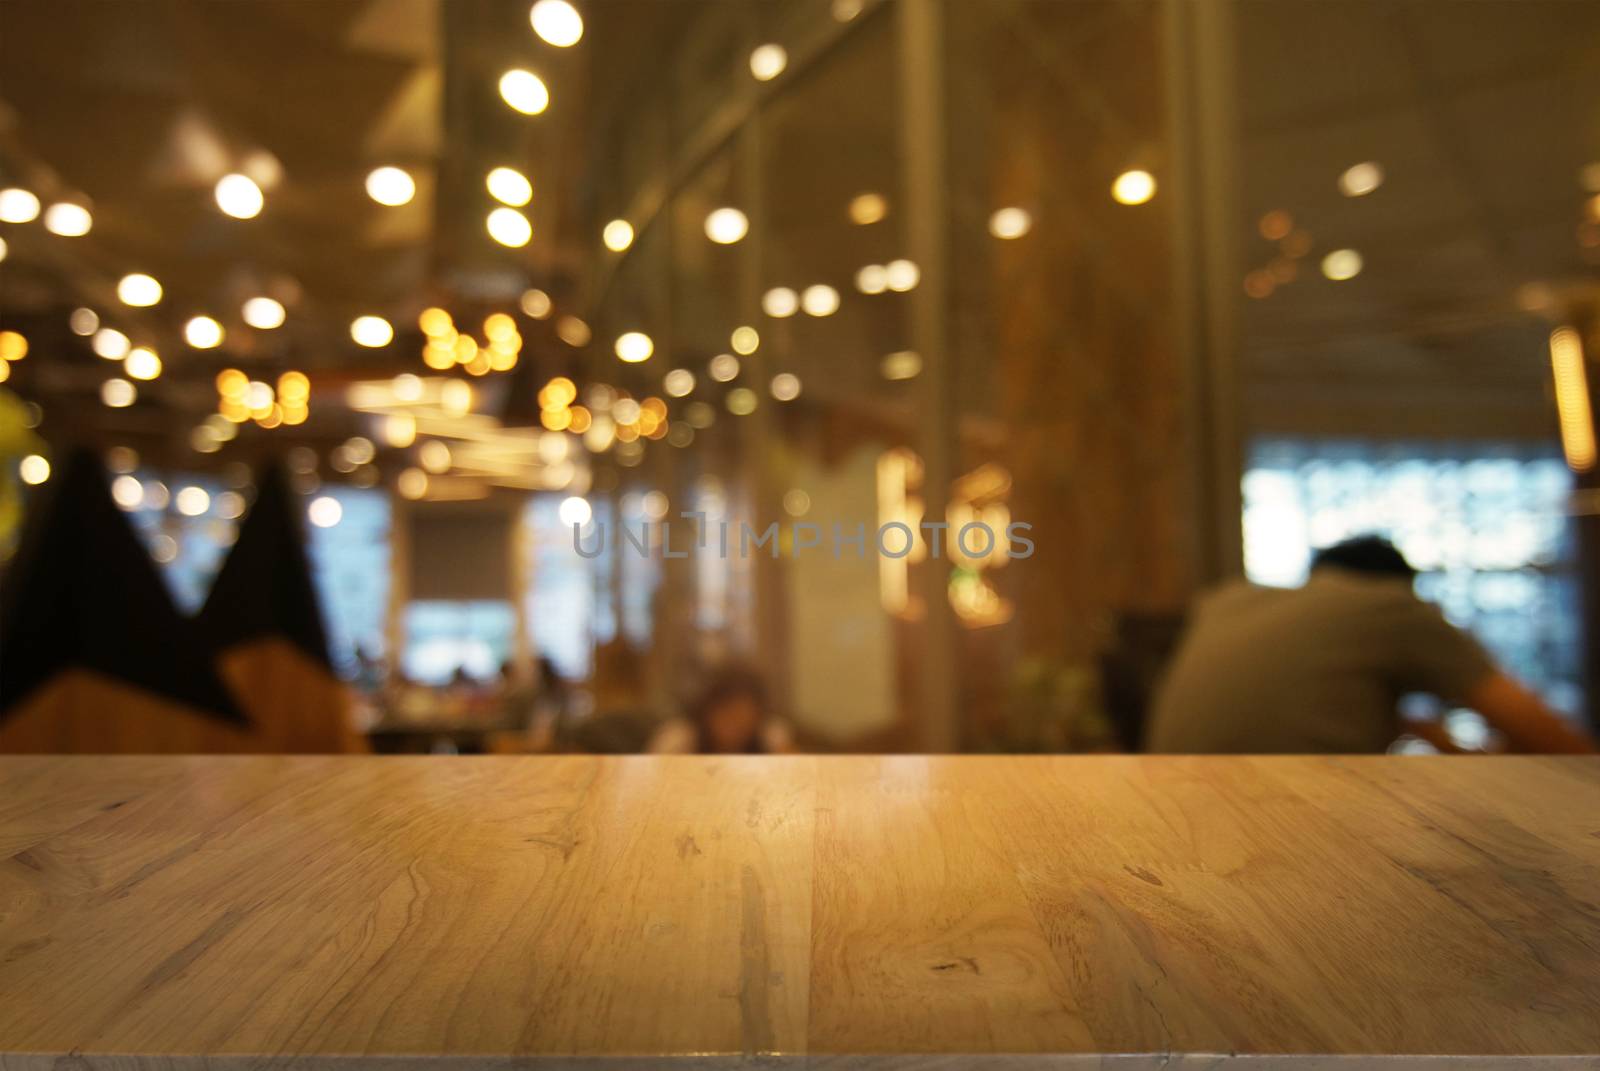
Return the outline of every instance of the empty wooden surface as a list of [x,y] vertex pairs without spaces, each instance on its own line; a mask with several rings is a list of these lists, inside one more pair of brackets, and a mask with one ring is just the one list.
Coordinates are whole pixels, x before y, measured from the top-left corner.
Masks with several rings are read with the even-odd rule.
[[1029,1054],[1179,1053],[1560,1055],[1600,1053],[1600,759],[839,757],[835,758],[170,758],[0,758],[0,1068],[100,1060],[106,1066],[228,1063],[227,1057],[454,1056],[606,1064],[605,1057],[678,1056],[677,1066],[741,1063],[752,1053],[805,1057],[818,1066],[922,1066],[887,1054],[1013,1054],[994,1067],[1063,1066]]

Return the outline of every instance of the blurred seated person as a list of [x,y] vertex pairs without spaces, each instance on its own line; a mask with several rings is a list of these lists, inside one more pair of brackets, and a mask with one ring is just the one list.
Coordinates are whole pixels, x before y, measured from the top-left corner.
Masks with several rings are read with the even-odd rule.
[[651,738],[648,750],[653,753],[745,754],[778,754],[794,752],[792,732],[786,722],[771,715],[768,709],[765,685],[759,675],[749,669],[729,668],[714,674],[688,710],[686,717],[673,719],[662,725]]
[[1169,753],[1382,753],[1403,733],[1412,732],[1437,742],[1440,736],[1402,721],[1397,710],[1401,695],[1420,691],[1477,711],[1517,751],[1540,753],[1592,753],[1594,744],[1497,667],[1476,640],[1447,622],[1437,608],[1418,599],[1411,588],[1416,571],[1393,545],[1377,536],[1363,536],[1317,551],[1308,581],[1299,589],[1279,589],[1233,580],[1202,596],[1157,695],[1145,745],[1150,751]]

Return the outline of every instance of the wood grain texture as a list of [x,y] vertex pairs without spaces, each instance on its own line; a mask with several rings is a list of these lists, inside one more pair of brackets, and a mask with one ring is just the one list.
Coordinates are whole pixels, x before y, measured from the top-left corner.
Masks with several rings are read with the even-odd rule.
[[1154,1066],[1168,1054],[1272,1054],[1321,1067],[1326,1057],[1422,1054],[1596,1062],[1600,1026],[1600,760],[1512,758],[536,757],[13,757],[0,763],[0,1071],[87,1064],[106,1070],[304,1066],[375,1056],[397,1068],[446,1054],[465,1069],[516,1062],[566,1067],[753,1066],[792,1058],[820,1067],[1065,1067],[1131,1053],[1118,1067]]

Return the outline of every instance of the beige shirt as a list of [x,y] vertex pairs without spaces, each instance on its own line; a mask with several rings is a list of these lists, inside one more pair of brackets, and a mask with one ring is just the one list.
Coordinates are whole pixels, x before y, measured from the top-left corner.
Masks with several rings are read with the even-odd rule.
[[1170,753],[1380,753],[1400,734],[1397,700],[1408,692],[1427,692],[1456,704],[1495,670],[1492,661],[1473,638],[1448,623],[1436,608],[1417,599],[1407,582],[1324,566],[1300,589],[1266,588],[1235,580],[1202,597],[1157,697],[1147,735],[1147,750]]

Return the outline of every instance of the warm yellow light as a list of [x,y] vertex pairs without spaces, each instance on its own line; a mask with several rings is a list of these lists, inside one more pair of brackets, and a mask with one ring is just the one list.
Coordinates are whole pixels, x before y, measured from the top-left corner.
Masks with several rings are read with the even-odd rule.
[[279,378],[277,386],[277,396],[287,405],[303,406],[309,398],[310,384],[308,377],[301,371],[290,370],[283,373]]
[[441,386],[439,398],[440,405],[449,415],[462,416],[470,412],[473,404],[474,394],[470,384],[460,379],[449,379]]
[[762,309],[766,315],[776,318],[786,318],[794,315],[799,309],[799,297],[793,289],[786,287],[776,287],[766,291],[762,298]]
[[893,381],[898,381],[912,379],[920,373],[922,366],[920,355],[912,351],[898,351],[885,356],[881,363],[881,372],[884,378]]
[[430,440],[423,443],[419,449],[418,455],[420,463],[425,470],[431,473],[437,474],[445,472],[450,468],[452,460],[450,451],[447,445],[439,440]]
[[1112,196],[1118,203],[1130,206],[1144,204],[1152,199],[1156,191],[1156,183],[1154,177],[1147,171],[1134,169],[1124,172],[1115,179],[1111,188]]
[[106,406],[114,408],[124,408],[132,405],[137,400],[137,390],[131,382],[120,378],[112,378],[103,382],[101,390],[101,400]]
[[693,391],[695,384],[695,379],[693,373],[686,369],[681,369],[670,370],[663,379],[663,387],[667,394],[673,397],[685,397]]
[[37,196],[26,189],[12,187],[0,190],[0,222],[18,224],[30,222],[38,216],[40,209],[40,202]]
[[1328,279],[1336,281],[1348,280],[1359,274],[1363,267],[1363,259],[1357,251],[1350,249],[1339,249],[1328,253],[1321,262],[1321,270]]
[[45,212],[43,221],[46,229],[59,236],[72,237],[82,236],[89,233],[93,223],[91,214],[87,208],[77,204],[64,202],[51,205]]
[[281,303],[269,297],[259,296],[248,299],[242,306],[242,317],[249,326],[263,330],[277,329],[285,322],[285,309]]
[[1383,168],[1376,162],[1368,161],[1353,165],[1341,174],[1337,184],[1340,191],[1345,197],[1356,197],[1363,196],[1376,190],[1384,180]]
[[515,208],[507,207],[499,207],[491,211],[486,218],[486,229],[493,240],[502,245],[513,248],[520,248],[528,244],[532,236],[532,226],[526,216]]
[[992,214],[989,221],[989,230],[992,236],[1004,240],[1012,240],[1022,237],[1028,233],[1032,225],[1031,215],[1023,208],[1012,206],[1000,208]]
[[531,318],[539,320],[546,319],[552,312],[552,303],[550,297],[544,291],[537,289],[530,289],[524,292],[520,300],[520,306],[523,312]]
[[514,69],[506,72],[499,81],[499,90],[503,100],[516,111],[529,115],[536,115],[545,111],[550,101],[549,92],[543,81],[532,72],[522,69]]
[[124,371],[131,379],[147,381],[156,379],[162,372],[162,363],[158,355],[149,347],[138,347],[131,350],[124,360]]
[[525,175],[511,167],[501,166],[493,169],[486,175],[486,187],[491,196],[506,205],[517,207],[525,206],[531,201],[533,194],[531,182]]
[[0,334],[0,361],[20,361],[28,354],[28,343],[26,337],[18,332],[10,330],[2,330]]
[[483,326],[484,335],[491,343],[511,340],[517,334],[515,321],[510,315],[503,313],[493,313],[485,319]]
[[454,338],[449,342],[439,339],[430,340],[423,348],[423,361],[431,370],[444,371],[451,368],[456,364],[454,350]]
[[606,224],[602,232],[602,240],[606,248],[614,252],[620,252],[625,250],[632,244],[635,235],[633,227],[626,220],[618,219],[613,219]]
[[6,382],[10,376],[10,364],[0,359],[0,383]]
[[1570,468],[1575,472],[1587,472],[1595,466],[1597,453],[1595,427],[1587,379],[1581,336],[1572,327],[1561,327],[1552,332],[1549,340],[1559,424],[1564,453]]
[[558,409],[545,409],[541,411],[540,420],[543,426],[550,431],[563,431],[570,427],[571,421],[571,410],[566,408]]
[[3,237],[0,237],[0,262],[3,262],[6,258],[9,248],[8,244]]
[[801,295],[800,302],[803,311],[814,317],[826,317],[837,311],[840,305],[840,296],[836,288],[823,284],[816,284],[806,288]]
[[40,454],[29,454],[21,459],[18,470],[20,478],[28,485],[38,485],[47,481],[50,475],[51,467],[48,460]]
[[130,348],[130,341],[127,335],[113,328],[100,328],[91,339],[91,347],[97,355],[108,360],[120,360],[125,357]]
[[216,320],[207,316],[196,316],[187,321],[184,327],[185,340],[192,347],[199,349],[210,349],[220,345],[224,337],[222,325]]
[[866,192],[856,196],[849,202],[848,213],[850,220],[857,225],[869,225],[880,221],[886,216],[888,209],[887,200],[883,195],[873,192]]
[[530,22],[535,33],[548,44],[559,48],[571,47],[581,39],[584,29],[583,21],[577,9],[567,0],[538,0],[530,10]]
[[719,244],[732,244],[741,240],[748,233],[748,220],[744,213],[733,207],[721,207],[709,213],[705,221],[705,233],[710,240]]
[[132,307],[149,307],[158,304],[162,298],[163,291],[160,283],[150,275],[139,273],[132,273],[122,277],[118,284],[117,291],[119,299],[125,304]]
[[395,166],[382,166],[371,171],[366,178],[365,187],[370,198],[381,205],[392,207],[402,206],[410,202],[415,196],[416,186],[414,179],[407,171]]
[[219,396],[226,398],[233,398],[242,399],[245,395],[249,385],[247,377],[239,370],[230,368],[223,370],[216,375],[215,383]]
[[468,365],[478,357],[478,345],[475,339],[469,335],[458,335],[455,339],[453,348],[456,362],[462,365]]
[[627,363],[638,363],[647,360],[653,353],[653,342],[647,334],[630,330],[617,338],[614,348],[618,358]]
[[413,500],[421,499],[427,492],[429,483],[427,474],[420,469],[414,467],[403,470],[398,476],[396,486],[399,494],[406,499]]
[[275,402],[275,394],[270,384],[260,381],[250,381],[242,400],[252,416],[258,419],[270,412]]
[[142,503],[144,498],[144,488],[138,479],[133,476],[124,474],[119,476],[112,481],[111,488],[112,497],[118,506],[125,510],[137,509]]
[[874,295],[883,293],[887,288],[887,271],[883,265],[875,264],[868,264],[859,269],[855,277],[855,287],[863,294]]
[[748,61],[752,75],[759,81],[769,81],[781,74],[786,67],[788,58],[785,49],[780,45],[769,43],[758,46],[752,52]]
[[445,309],[434,307],[426,308],[419,316],[418,324],[421,331],[428,337],[432,339],[453,335],[454,327],[451,315]]
[[740,369],[740,362],[736,356],[729,354],[720,354],[712,358],[708,365],[708,373],[713,380],[719,382],[729,382],[738,376]]
[[69,319],[69,326],[74,334],[85,337],[92,336],[98,329],[100,325],[98,314],[88,307],[81,307],[74,310]]
[[896,259],[885,265],[884,281],[888,290],[900,293],[907,292],[915,288],[920,283],[920,269],[914,262],[907,259]]
[[387,345],[393,340],[393,328],[387,320],[375,315],[363,315],[353,320],[350,330],[351,338],[359,345],[370,348],[379,348]]
[[410,446],[416,438],[416,419],[409,413],[390,413],[385,419],[383,425],[383,436],[386,443],[393,447],[402,449]]
[[207,512],[210,506],[210,496],[202,487],[190,485],[182,488],[178,491],[174,499],[175,507],[180,514],[191,517],[200,516]]
[[736,415],[748,415],[756,409],[758,404],[758,397],[753,390],[741,387],[733,389],[728,393],[725,404],[729,411]]
[[542,409],[551,410],[566,408],[577,398],[576,387],[572,380],[564,376],[558,376],[551,379],[539,393],[537,399]]
[[331,528],[338,524],[342,517],[342,506],[338,501],[330,496],[323,495],[313,499],[307,509],[307,515],[310,523],[317,527],[324,528]]
[[258,215],[264,206],[264,195],[255,181],[243,174],[234,173],[226,175],[217,182],[214,192],[217,205],[225,214],[238,219],[251,219]]
[[588,325],[579,318],[570,315],[559,318],[555,326],[556,333],[562,341],[576,348],[580,348],[588,345],[592,339],[592,332]]
[[791,373],[786,372],[777,374],[771,381],[770,390],[773,397],[780,401],[790,401],[798,397],[801,392],[801,383],[798,377]]

